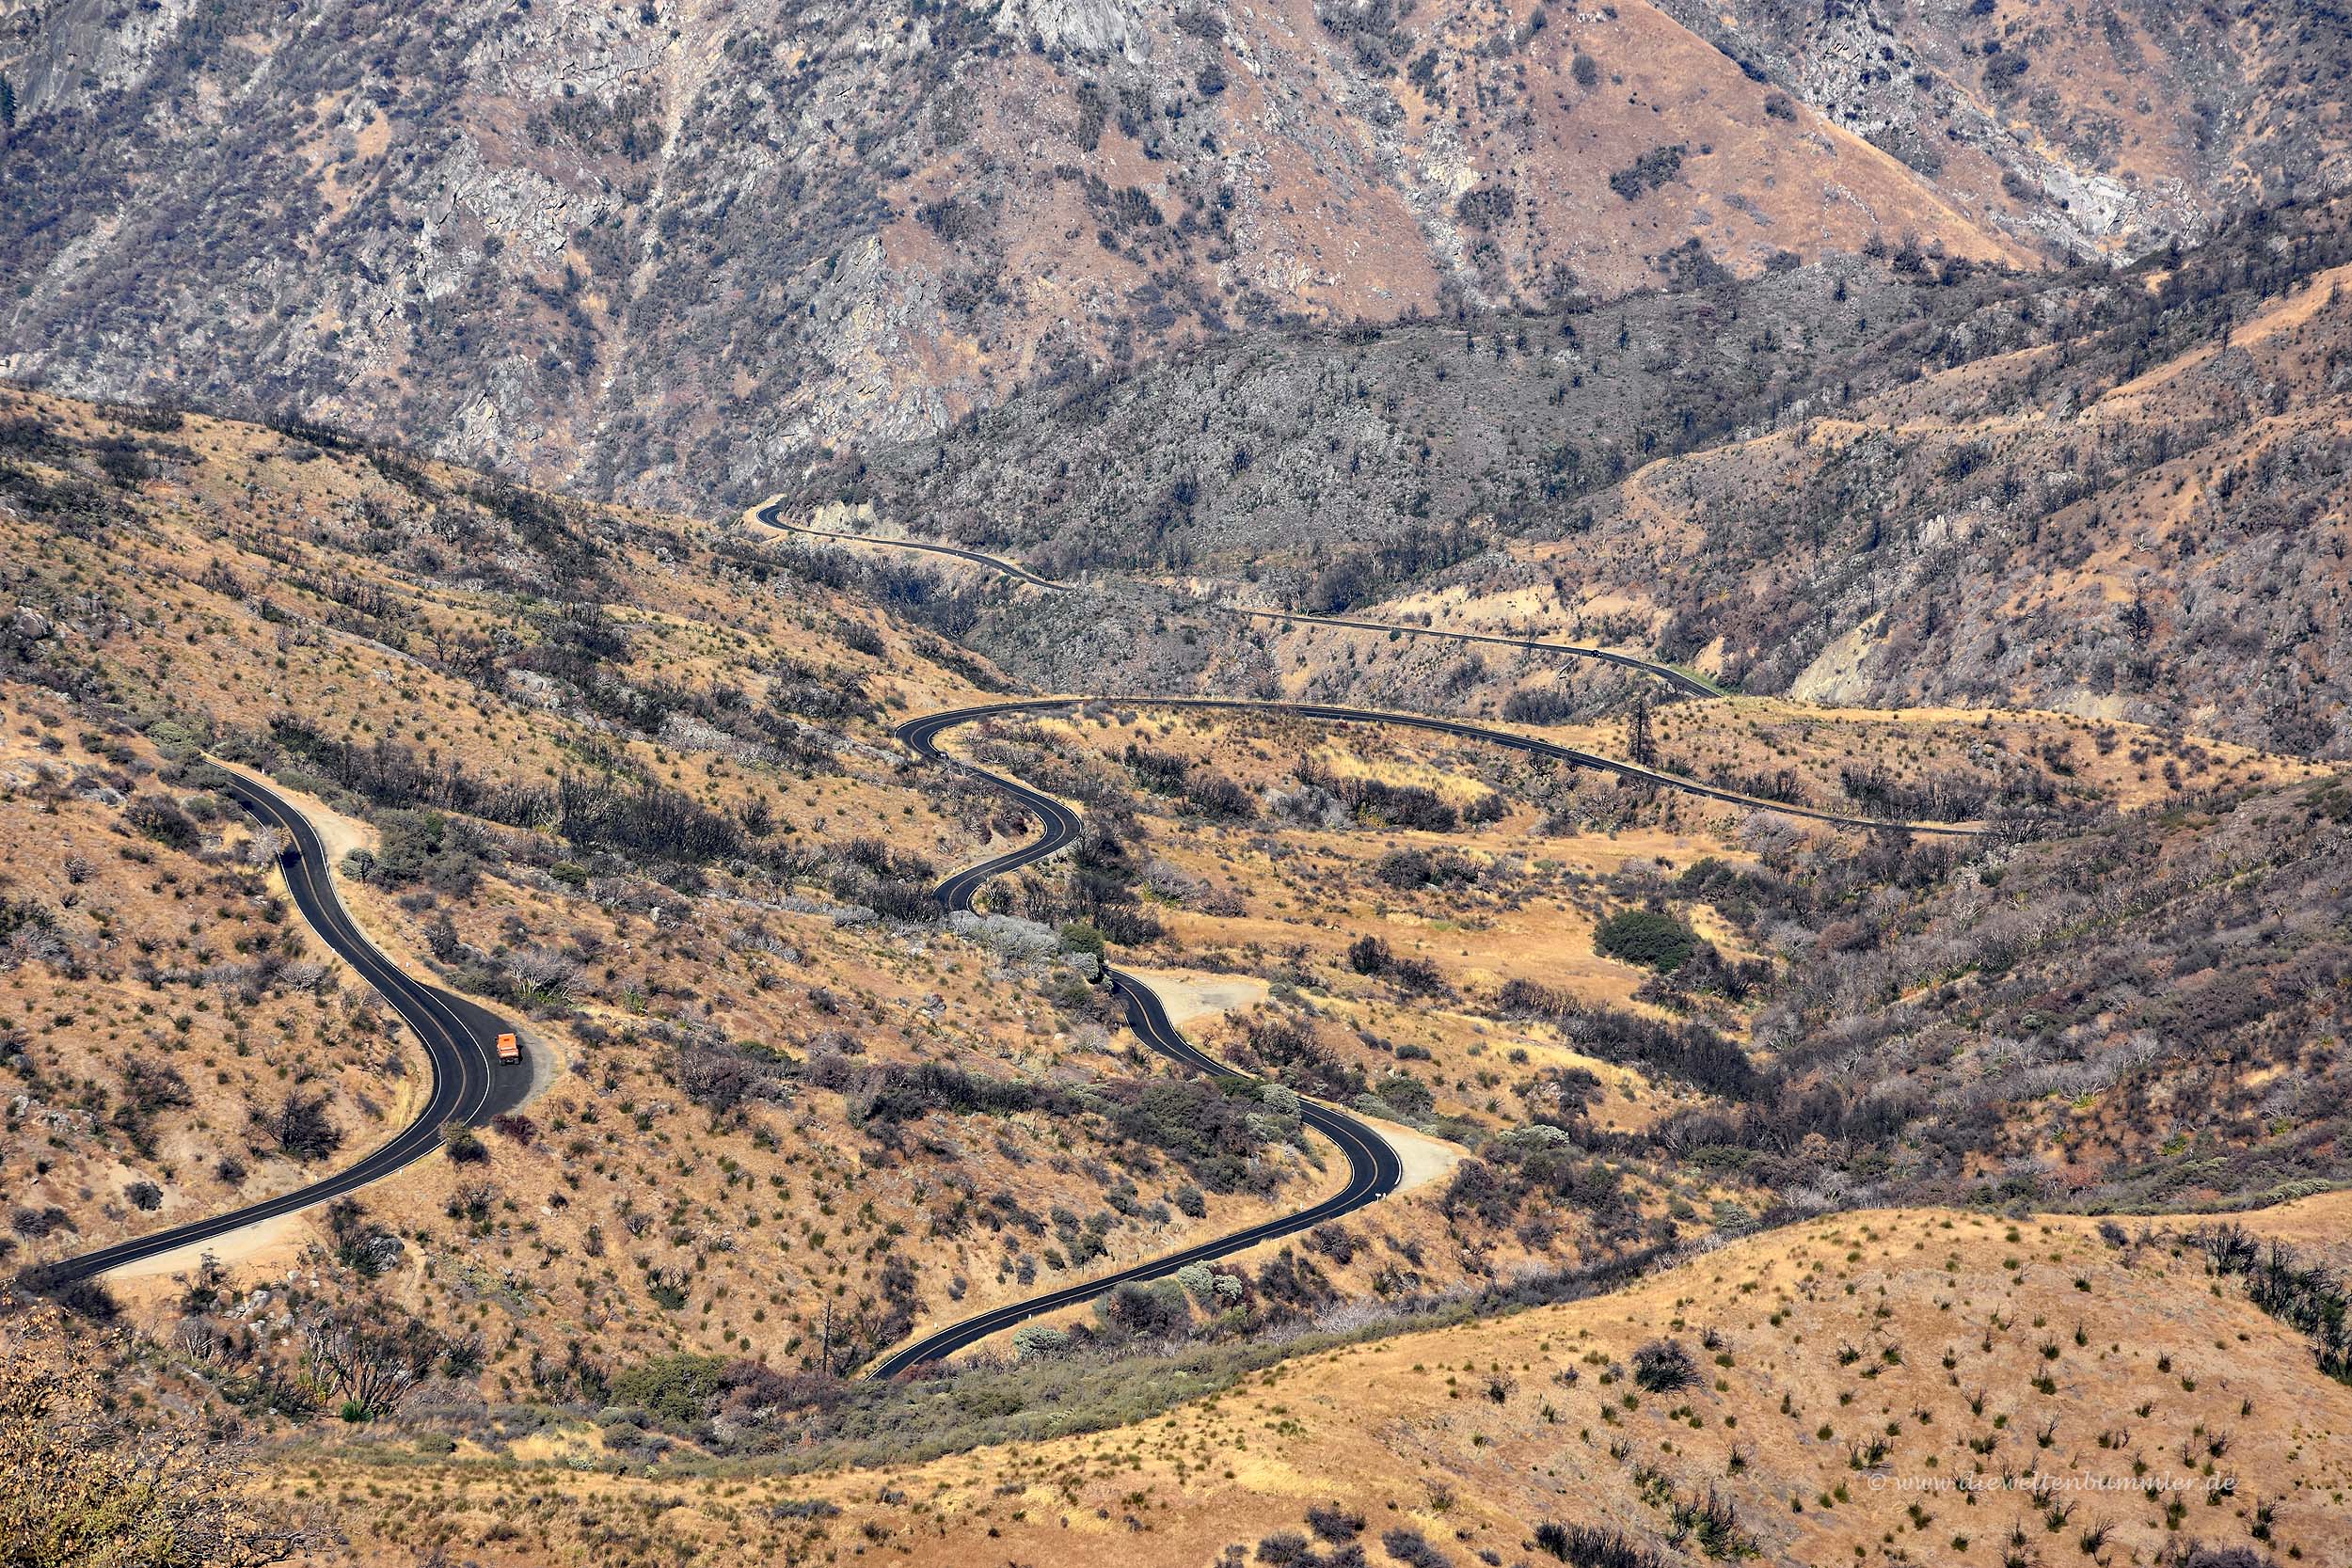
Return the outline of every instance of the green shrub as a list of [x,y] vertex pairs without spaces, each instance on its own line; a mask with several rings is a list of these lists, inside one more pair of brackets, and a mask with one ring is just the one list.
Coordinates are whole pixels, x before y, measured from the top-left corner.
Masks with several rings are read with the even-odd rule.
[[1612,174],[1609,181],[1612,190],[1629,202],[1677,177],[1687,150],[1679,144],[1654,147],[1639,156],[1633,164]]
[[1661,973],[1673,973],[1694,955],[1700,942],[1693,930],[1668,913],[1644,909],[1626,910],[1602,924],[1596,932],[1595,948],[1599,954],[1653,968]]
[[681,1353],[650,1358],[620,1373],[611,1382],[611,1394],[615,1403],[642,1407],[658,1418],[674,1425],[688,1425],[705,1416],[719,1390],[725,1361],[719,1357]]

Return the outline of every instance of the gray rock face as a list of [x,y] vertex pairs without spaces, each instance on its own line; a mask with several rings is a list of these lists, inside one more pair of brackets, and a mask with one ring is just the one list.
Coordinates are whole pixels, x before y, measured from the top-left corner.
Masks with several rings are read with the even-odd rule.
[[405,1246],[400,1238],[388,1232],[376,1232],[360,1243],[363,1264],[369,1273],[380,1275],[389,1272],[400,1264],[405,1253]]
[[1750,70],[1962,198],[1995,182],[2013,205],[1993,221],[2065,252],[2127,260],[2207,236],[2226,206],[2339,187],[2345,176],[2344,149],[2328,141],[2324,115],[2294,113],[2264,95],[2290,78],[2324,97],[2320,82],[2340,81],[2345,61],[2342,35],[2289,40],[2260,24],[2237,26],[2217,10],[2191,19],[2155,7],[2106,11],[2074,32],[2012,26],[1996,8],[1858,3],[1804,8],[1752,0],[1661,0],[1665,9]]
[[1098,55],[1117,55],[1136,65],[1152,57],[1151,30],[1146,19],[1149,8],[1136,0],[1009,0],[996,12],[996,25],[1016,37],[1034,40],[1047,47],[1058,46]]
[[[1682,240],[1743,273],[1828,245],[1825,224],[1868,224],[2026,261],[2044,244],[2127,254],[2196,233],[2226,210],[2344,181],[2344,152],[2274,93],[2324,91],[2343,71],[2256,22],[2131,19],[2110,41],[2089,16],[2007,41],[1959,6],[1817,8],[1672,0],[1687,33],[1646,10],[1547,8],[1542,29],[1461,0],[1279,8],[1193,0],[1022,0],[916,12],[844,0],[775,8],[584,0],[152,0],[0,4],[0,71],[17,104],[0,150],[0,372],[82,395],[180,400],[235,414],[294,414],[592,493],[715,512],[777,486],[828,448],[930,436],[1027,382],[1057,385],[1247,326],[1379,320],[1648,286]],[[1610,174],[1632,137],[1692,149],[1668,190],[1620,199]],[[1726,55],[1819,110],[1756,126],[1763,91]],[[1715,178],[1737,152],[1769,157],[1771,178]],[[2106,51],[2098,78],[2067,74],[2082,50]],[[2109,106],[2094,88],[2111,78],[2142,90]]]

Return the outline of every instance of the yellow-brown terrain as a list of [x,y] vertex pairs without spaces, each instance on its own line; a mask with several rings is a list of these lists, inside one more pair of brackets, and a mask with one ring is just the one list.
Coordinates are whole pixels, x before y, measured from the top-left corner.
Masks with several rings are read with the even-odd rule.
[[[1665,784],[1559,768],[1460,736],[1106,696],[949,732],[948,752],[1066,800],[1086,817],[1073,849],[988,883],[977,918],[941,919],[932,882],[1037,831],[975,777],[910,761],[892,726],[1015,688],[951,638],[963,598],[898,562],[565,500],[335,435],[11,392],[0,416],[0,522],[11,547],[0,807],[16,824],[8,894],[8,1338],[28,1402],[1,1412],[0,1517],[53,1517],[83,1494],[7,1492],[62,1431],[91,1476],[199,1427],[225,1447],[201,1490],[294,1522],[305,1560],[713,1561],[1130,1552],[1144,1560],[1610,1560],[1595,1551],[1931,1561],[2072,1557],[2141,1562],[2191,1539],[2327,1560],[2341,1475],[2324,1278],[2243,1301],[2261,1259],[2194,1242],[2221,1207],[2322,1257],[2343,1115],[2327,976],[2340,972],[2344,783],[2305,757],[2031,707],[1867,709],[1740,696],[1562,708],[1529,679],[1493,725],[1609,756],[1646,751]],[[42,1298],[44,1263],[313,1180],[387,1138],[424,1086],[416,1043],[293,912],[266,835],[222,795],[226,768],[270,780],[323,833],[344,904],[394,963],[515,1018],[532,1048],[529,1101],[356,1196]],[[1358,1113],[1399,1151],[1402,1188],[1368,1209],[1040,1315],[898,1382],[855,1376],[875,1355],[977,1312],[1194,1245],[1338,1192],[1346,1161],[1297,1120],[1302,1098]],[[1243,622],[1184,607],[1216,670],[1279,649],[1282,697],[1414,656],[1411,637]],[[1185,1075],[1144,1049],[1094,974],[1101,954],[1143,976],[1231,1077]],[[1953,838],[1801,819],[1779,803],[1979,829]],[[2199,1478],[2188,1493],[2052,1490],[2134,1467]],[[1916,1476],[2009,1479],[1978,1494],[1899,1487]],[[1740,790],[1745,804],[1681,794],[1676,775]]]
[[2261,1568],[2352,1563],[2352,24],[2333,7],[2141,0],[0,0],[0,1568],[710,1568],[866,1562],[1212,1568]]
[[[276,1495],[339,1504],[361,1561],[438,1550],[489,1564],[580,1556],[627,1562],[681,1551],[707,1562],[885,1560],[1015,1562],[1329,1560],[1356,1542],[1369,1561],[1549,1561],[1545,1525],[1621,1534],[1646,1561],[2148,1563],[2186,1560],[2190,1544],[2320,1563],[2352,1551],[2343,1497],[2352,1482],[2352,1392],[2318,1373],[2301,1338],[2249,1303],[2180,1235],[2058,1216],[2017,1219],[1931,1210],[1859,1211],[1709,1250],[1607,1296],[1388,1338],[1320,1346],[1144,1423],[1087,1435],[992,1447],[931,1462],[781,1479],[729,1469],[665,1481],[604,1478],[594,1429],[542,1433],[516,1470],[336,1444],[299,1460]],[[2331,1196],[2278,1212],[2280,1228],[2342,1227],[2344,1202]]]
[[[889,1337],[873,1238],[909,1235],[940,1267],[889,1281],[904,1303],[998,1300],[1039,1273],[1083,1267],[1050,1214],[1099,1215],[1098,1232],[1062,1226],[1103,1259],[1165,1249],[1327,1182],[1311,1145],[1219,1174],[1187,1215],[1147,1194],[1123,1215],[1102,1207],[1106,1173],[1082,1119],[1029,1112],[873,1148],[847,1131],[898,1064],[967,1061],[1075,1082],[1120,1068],[1097,1005],[1070,972],[870,926],[852,900],[915,855],[952,863],[1008,830],[986,800],[910,781],[886,743],[786,720],[768,733],[721,730],[691,705],[753,674],[778,713],[794,690],[873,716],[968,697],[978,664],[902,654],[921,635],[803,583],[787,596],[668,531],[598,554],[599,609],[532,607],[530,546],[500,559],[470,481],[190,416],[161,440],[70,404],[15,398],[10,417],[56,444],[142,440],[154,470],[113,497],[77,498],[87,530],[13,518],[20,637],[53,689],[10,686],[12,799],[28,824],[14,869],[18,1105],[10,1123],[44,1147],[7,1165],[14,1262],[36,1264],[330,1170],[399,1125],[419,1063],[362,984],[314,960],[235,807],[200,790],[202,752],[271,764],[335,847],[373,854],[375,870],[345,879],[344,898],[388,953],[540,1020],[552,1079],[511,1129],[490,1132],[487,1168],[439,1165],[365,1199],[371,1227],[433,1242],[401,1279],[419,1308],[449,1314],[488,1291],[613,1336],[763,1345],[774,1355],[804,1354],[825,1329],[824,1280],[839,1281],[842,1333]],[[564,848],[542,821],[501,819],[498,790],[621,776],[735,821],[757,803],[769,814],[710,874]],[[609,714],[669,704],[657,731],[617,730],[541,671],[469,665],[531,641],[543,650],[586,629],[608,654],[591,677],[564,666]],[[274,748],[295,711],[312,761],[359,755],[421,772],[417,806],[389,817]],[[284,1223],[212,1250],[282,1266],[316,1231]],[[330,1130],[290,1155],[262,1117],[310,1103]],[[662,1314],[644,1292],[699,1276],[705,1312]],[[81,448],[58,444],[26,471],[68,488]],[[453,587],[424,564],[453,547],[479,562]],[[117,698],[99,729],[76,724],[90,691]],[[812,1056],[833,1063],[825,1091],[792,1083]],[[562,1338],[534,1336],[513,1354],[563,1355]],[[548,502],[549,528],[585,519]],[[374,763],[344,775],[380,789]]]

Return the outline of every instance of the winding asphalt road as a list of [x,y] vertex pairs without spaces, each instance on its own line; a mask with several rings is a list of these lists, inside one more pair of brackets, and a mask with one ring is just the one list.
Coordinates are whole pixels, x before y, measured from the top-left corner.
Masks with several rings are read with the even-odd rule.
[[[1685,670],[1597,647],[1426,626],[1216,604],[1211,610],[1243,619],[1295,623],[1347,629],[1438,639],[1463,643],[1506,647],[1524,652],[1552,653],[1597,660],[1652,676],[1683,695],[1704,698],[1725,695],[1720,689]],[[1005,559],[963,547],[923,541],[872,537],[816,529],[779,520],[781,498],[769,500],[749,513],[755,521],[777,531],[834,543],[878,546],[953,558],[987,567],[1049,592],[1071,592],[1073,585],[1042,577]]]
[[[957,872],[941,882],[934,895],[949,911],[968,911],[985,881],[1045,858],[1078,838],[1080,816],[1058,800],[1015,780],[947,755],[937,744],[945,731],[994,717],[1066,709],[1099,700],[1135,705],[1270,712],[1344,723],[1393,724],[1459,736],[1753,809],[1777,812],[1843,828],[1974,837],[1980,830],[1949,824],[1895,822],[1831,814],[1750,797],[1514,733],[1430,717],[1311,704],[1193,697],[1105,699],[1063,697],[1002,701],[932,714],[904,723],[893,733],[921,760],[955,766],[1018,801],[1042,821],[1042,835],[1023,847]],[[895,1352],[875,1365],[869,1375],[883,1379],[954,1352],[1046,1312],[1096,1298],[1120,1284],[1162,1278],[1191,1262],[1208,1260],[1343,1216],[1393,1191],[1402,1176],[1396,1155],[1384,1139],[1361,1120],[1311,1101],[1302,1101],[1302,1118],[1339,1146],[1351,1163],[1350,1180],[1341,1192],[1308,1209],[1121,1271],[1004,1306],[948,1326]],[[1206,1073],[1232,1071],[1187,1041],[1171,1023],[1158,996],[1135,976],[1115,969],[1108,972],[1136,1036],[1160,1054]]]
[[[991,705],[933,716],[901,728],[902,739],[919,732],[926,739],[946,727],[993,713],[1052,709],[1089,701],[1121,702],[1136,705],[1253,708],[1343,722],[1390,723],[1453,735],[1722,802],[1849,829],[1899,831],[1935,836],[1981,837],[1982,829],[1945,823],[1913,822],[1846,816],[1752,796],[1628,762],[1510,732],[1426,716],[1312,704],[1197,697],[1047,698]],[[1216,610],[1246,618],[1302,622],[1351,629],[1400,633],[1594,658],[1654,676],[1688,696],[1707,697],[1725,694],[1685,671],[1610,650],[1503,636],[1217,605]],[[946,545],[834,532],[779,521],[781,497],[755,507],[749,515],[765,527],[829,541],[888,546],[953,557],[990,567],[1050,591],[1066,592],[1071,587],[985,553]],[[982,774],[1000,788],[1016,792],[1025,788],[1007,779]],[[962,875],[993,872],[979,866]]]
[[394,1137],[345,1168],[309,1185],[247,1206],[27,1271],[36,1288],[54,1289],[352,1193],[435,1152],[447,1123],[478,1124],[522,1102],[532,1076],[528,1062],[501,1065],[496,1059],[494,1037],[514,1026],[481,1006],[416,980],[396,967],[366,939],[339,898],[325,847],[310,820],[276,791],[232,773],[221,788],[262,823],[284,833],[288,846],[278,863],[296,907],[319,939],[366,978],[415,1033],[427,1056],[432,1086],[413,1120]]
[[[1022,1300],[954,1323],[898,1350],[873,1366],[868,1376],[885,1380],[1047,1312],[1093,1299],[1125,1283],[1163,1278],[1190,1263],[1213,1260],[1263,1242],[1305,1230],[1355,1211],[1394,1191],[1402,1179],[1401,1162],[1388,1142],[1357,1117],[1302,1098],[1301,1120],[1337,1145],[1349,1163],[1349,1178],[1343,1189],[1312,1206],[1120,1271]],[[1017,800],[1042,821],[1042,835],[1019,848],[957,872],[939,884],[934,895],[950,911],[971,911],[977,891],[986,880],[1043,859],[1077,839],[1082,818],[1060,800],[1018,782],[949,756],[936,743],[943,731],[1004,712],[1072,705],[1063,703],[990,705],[926,716],[899,726],[894,735],[923,760],[957,767]],[[1214,1076],[1233,1071],[1186,1040],[1172,1023],[1159,996],[1133,974],[1110,968],[1107,978],[1125,1006],[1129,1027],[1153,1051],[1184,1066]]]
[[[1489,744],[1573,767],[1604,771],[1625,779],[1746,808],[1852,830],[1897,832],[1934,836],[1980,837],[1986,830],[1973,826],[1938,822],[1917,822],[1842,815],[1753,796],[1521,734],[1425,715],[1285,701],[1187,696],[1066,696],[1002,701],[935,714],[900,727],[897,735],[926,756],[938,756],[930,740],[946,728],[1008,713],[1054,711],[1096,703],[1136,707],[1166,707],[1255,711],[1336,722],[1391,725],[1433,732]],[[1033,794],[1013,782],[974,768],[970,769],[1000,788]],[[991,871],[993,863],[959,876]]]
[[834,543],[874,545],[953,558],[979,564],[1049,592],[1070,592],[1072,585],[1040,576],[1013,562],[977,551],[944,544],[912,540],[879,538],[809,528],[778,520],[782,499],[774,499],[753,510],[752,516],[765,526],[787,532]]
[[1724,690],[1683,670],[1603,648],[1483,633],[1276,610],[1219,606],[1221,611],[1247,619],[1301,623],[1341,628],[1436,638],[1457,642],[1506,647],[1520,651],[1562,654],[1601,661],[1655,677],[1682,694],[1701,698],[1725,696]]

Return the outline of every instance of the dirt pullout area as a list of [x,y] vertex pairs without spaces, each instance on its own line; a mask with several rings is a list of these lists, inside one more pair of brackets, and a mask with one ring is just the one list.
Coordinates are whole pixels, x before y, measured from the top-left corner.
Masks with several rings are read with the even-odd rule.
[[193,1276],[205,1257],[251,1276],[267,1276],[294,1264],[314,1231],[308,1209],[260,1220],[229,1232],[111,1270],[103,1277],[116,1297],[133,1304],[175,1293],[170,1288],[177,1276]]
[[1395,1150],[1403,1166],[1403,1177],[1396,1190],[1400,1195],[1448,1178],[1455,1166],[1470,1155],[1461,1146],[1388,1122],[1367,1122]]
[[1203,1018],[1243,1010],[1267,1000],[1271,989],[1266,981],[1253,976],[1231,974],[1208,974],[1170,970],[1131,969],[1131,973],[1150,986],[1161,999],[1170,1022],[1180,1028]]
[[340,864],[345,855],[354,849],[376,850],[378,837],[371,825],[338,811],[312,795],[293,788],[258,770],[208,753],[205,760],[214,766],[288,800],[307,818],[321,839],[331,864]]

